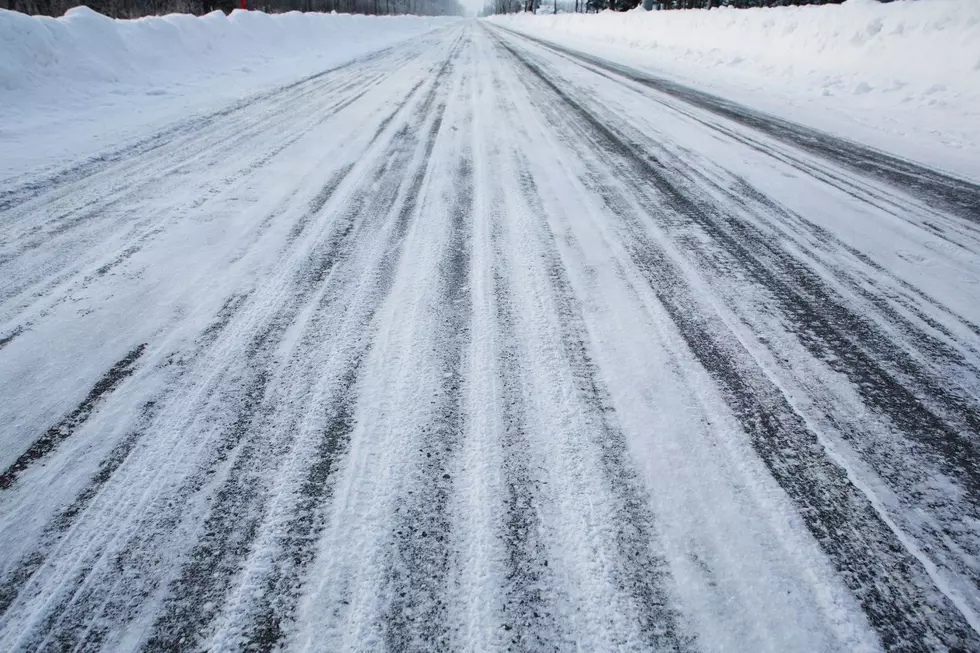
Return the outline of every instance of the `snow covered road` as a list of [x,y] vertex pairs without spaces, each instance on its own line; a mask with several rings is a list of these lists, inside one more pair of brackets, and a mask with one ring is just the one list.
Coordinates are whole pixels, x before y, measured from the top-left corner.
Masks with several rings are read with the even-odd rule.
[[478,22],[461,22],[67,167],[49,177],[0,181],[0,650],[795,651],[980,650],[980,187],[648,76]]

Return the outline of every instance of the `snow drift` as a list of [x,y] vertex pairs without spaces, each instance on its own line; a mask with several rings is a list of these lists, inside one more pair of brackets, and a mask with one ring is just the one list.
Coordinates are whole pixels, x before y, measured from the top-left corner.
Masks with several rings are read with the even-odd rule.
[[[906,0],[885,4],[869,0],[849,0],[841,5],[743,9],[728,9],[616,13],[500,16],[490,19],[504,26],[605,55],[618,53],[621,60],[646,66],[742,101],[752,101],[751,94],[777,96],[764,108],[797,119],[826,110],[869,128],[890,132],[883,141],[912,135],[941,141],[952,149],[980,147],[980,3],[976,0]],[[816,126],[834,127],[815,114]],[[785,98],[793,107],[787,112]]]
[[84,7],[69,10],[63,18],[35,17],[0,9],[0,102],[5,116],[0,132],[0,182],[9,175],[31,175],[74,159],[96,156],[106,148],[138,139],[166,125],[223,108],[252,95],[295,82],[374,51],[394,45],[450,23],[457,18],[403,16],[387,17],[289,12],[276,15],[236,10],[228,17],[218,11],[201,17],[178,14],[129,20],[113,20]]
[[929,0],[925,2],[904,1],[886,4],[864,0],[850,0],[842,5],[807,6],[754,9],[729,9],[615,13],[607,11],[597,15],[569,14],[534,17],[526,15],[493,18],[506,25],[533,31],[551,31],[637,49],[655,51],[658,59],[682,58],[710,67],[751,67],[782,78],[816,73],[825,77],[824,87],[861,94],[873,91],[913,91],[907,87],[943,95],[960,92],[980,93],[980,3],[975,0]]
[[313,72],[318,59],[337,54],[356,55],[423,33],[454,19],[409,16],[387,17],[355,15],[285,13],[276,15],[237,10],[229,16],[217,11],[201,17],[178,14],[129,20],[113,20],[82,6],[69,10],[63,18],[35,17],[0,9],[0,93],[32,93],[47,88],[90,95],[106,92],[105,85],[140,86],[162,86],[179,81],[184,82],[218,74],[249,73],[268,63],[281,68],[288,61],[296,72]]

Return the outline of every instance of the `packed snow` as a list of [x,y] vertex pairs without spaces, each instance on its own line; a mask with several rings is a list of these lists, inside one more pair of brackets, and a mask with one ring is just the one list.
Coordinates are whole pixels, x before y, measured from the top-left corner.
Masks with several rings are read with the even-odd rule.
[[178,14],[129,20],[113,20],[84,7],[76,7],[59,19],[0,10],[0,106],[4,106],[4,124],[0,134],[0,176],[48,165],[65,156],[77,156],[96,151],[110,138],[116,142],[121,135],[216,108],[274,86],[291,83],[345,62],[420,35],[459,19],[450,17],[382,16],[289,13],[274,15],[237,9],[227,16],[219,11],[200,17]]
[[[60,21],[2,14],[7,52],[0,149],[0,246],[0,650],[223,651],[532,650],[752,653],[980,650],[980,185],[611,62],[485,22],[255,14],[113,22],[80,9]],[[707,66],[689,86],[718,88]]]
[[975,0],[900,1],[884,4],[869,0],[849,0],[842,5],[645,12],[641,9],[623,13],[494,16],[491,20],[503,26],[628,63],[756,107],[760,109],[974,178],[980,178],[980,3]]

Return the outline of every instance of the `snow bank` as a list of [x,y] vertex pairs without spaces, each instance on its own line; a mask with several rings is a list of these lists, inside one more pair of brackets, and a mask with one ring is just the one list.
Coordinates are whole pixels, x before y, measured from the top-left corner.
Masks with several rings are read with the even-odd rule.
[[854,112],[854,119],[870,124],[878,120],[894,136],[911,132],[932,133],[952,147],[980,146],[980,11],[979,0],[906,0],[885,4],[869,0],[849,0],[842,5],[646,12],[639,10],[623,13],[498,16],[490,20],[520,31],[574,45],[592,45],[631,53],[634,61],[670,73],[676,73],[720,90],[774,92],[782,96],[790,95],[803,113],[825,107],[830,111]]
[[5,177],[35,174],[144,136],[173,122],[221,108],[240,99],[287,84],[448,24],[457,18],[403,16],[383,17],[292,12],[276,15],[236,10],[228,17],[218,11],[205,16],[175,15],[115,21],[82,6],[60,18],[34,17],[0,9],[0,103],[4,116],[0,128],[0,184]]
[[637,49],[655,51],[657,58],[682,58],[709,67],[751,67],[779,77],[815,74],[823,77],[822,87],[832,92],[899,92],[914,99],[921,96],[950,97],[962,92],[980,93],[980,3],[975,0],[945,0],[907,1],[884,4],[867,0],[850,0],[842,5],[807,6],[754,9],[729,9],[615,13],[607,11],[597,15],[569,14],[535,17],[528,15],[494,17],[501,24],[527,30],[555,32],[582,37]]
[[27,15],[0,9],[0,94],[31,93],[56,87],[60,94],[78,93],[88,95],[107,92],[106,85],[163,87],[174,82],[187,82],[207,76],[241,72],[272,62],[279,66],[291,59],[307,72],[316,60],[335,53],[360,53],[429,31],[453,19],[408,16],[384,17],[353,15],[288,13],[275,15],[237,10],[229,16],[217,11],[202,17],[178,14],[132,20],[113,20],[84,7],[76,7],[60,18]]

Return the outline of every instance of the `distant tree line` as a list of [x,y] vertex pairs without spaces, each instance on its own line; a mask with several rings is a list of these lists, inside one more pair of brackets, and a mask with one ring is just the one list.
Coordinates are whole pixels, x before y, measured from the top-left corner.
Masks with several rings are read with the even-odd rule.
[[[115,18],[134,18],[172,13],[185,13],[202,15],[218,9],[227,13],[240,6],[241,0],[86,0],[82,3],[77,0],[0,0],[0,7],[34,15],[60,16],[73,7],[83,4],[100,13]],[[283,13],[288,11],[353,13],[373,15],[393,15],[410,14],[434,16],[439,15],[460,15],[464,12],[458,0],[245,0],[247,9],[264,11],[268,13]]]
[[[641,0],[491,0],[482,10],[481,15],[516,13],[521,11],[539,13],[579,13],[583,12],[590,13],[610,9],[617,11],[629,11],[641,4]],[[642,0],[643,7],[650,10],[709,9],[725,6],[737,8],[768,7],[818,4],[840,4],[844,0]]]

